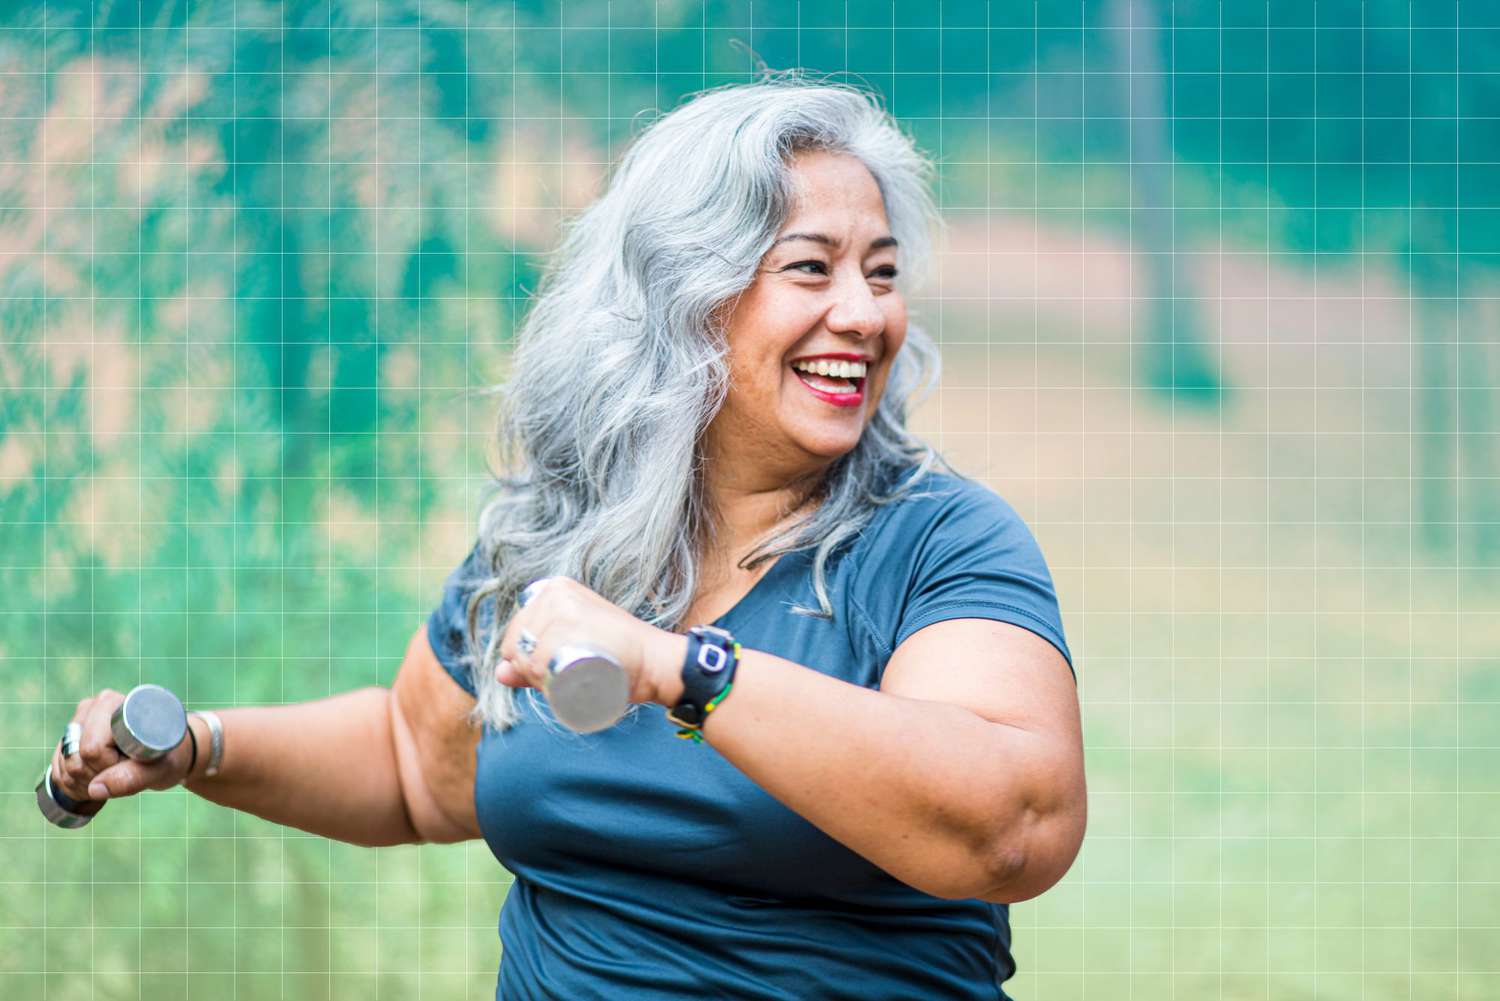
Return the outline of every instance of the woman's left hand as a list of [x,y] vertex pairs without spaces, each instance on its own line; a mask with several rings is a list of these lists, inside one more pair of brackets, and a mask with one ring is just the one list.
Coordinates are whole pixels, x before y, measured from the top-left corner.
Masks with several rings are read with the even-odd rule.
[[[550,659],[559,646],[577,644],[604,651],[621,663],[629,680],[631,702],[661,702],[680,687],[680,670],[686,646],[686,638],[643,622],[574,579],[559,576],[545,578],[533,589],[527,603],[516,612],[507,625],[500,644],[501,661],[495,674],[499,683],[514,687],[544,687]],[[523,630],[535,639],[536,646],[529,654],[521,652],[518,643]]]

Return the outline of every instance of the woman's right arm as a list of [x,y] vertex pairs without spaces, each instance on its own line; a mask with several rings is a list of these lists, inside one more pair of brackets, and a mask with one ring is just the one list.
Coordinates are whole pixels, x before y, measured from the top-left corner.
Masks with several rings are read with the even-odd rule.
[[108,718],[124,696],[108,690],[80,704],[74,718],[84,727],[79,754],[65,760],[55,751],[53,772],[68,795],[83,799],[102,782],[114,798],[152,788],[168,788],[185,779],[187,789],[213,802],[333,839],[369,846],[422,842],[451,842],[480,837],[473,806],[475,750],[481,733],[466,721],[474,700],[448,677],[432,652],[424,627],[413,636],[393,688],[370,687],[306,703],[221,710],[225,747],[217,776],[206,777],[210,733],[203,719],[189,716],[199,751],[192,775],[185,777],[190,751],[187,740],[162,760],[145,766],[121,757],[111,744]]

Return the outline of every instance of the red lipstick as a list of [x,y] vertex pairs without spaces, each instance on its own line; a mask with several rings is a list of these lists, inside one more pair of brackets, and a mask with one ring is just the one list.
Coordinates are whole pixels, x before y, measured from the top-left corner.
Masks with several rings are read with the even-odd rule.
[[[866,377],[850,379],[855,388],[852,392],[840,393],[833,393],[814,386],[804,377],[805,373],[792,368],[793,373],[804,387],[817,398],[837,407],[846,408],[859,407],[864,399],[863,393]],[[854,361],[866,360],[856,355],[843,356],[835,355],[815,355],[801,360],[820,359],[834,359]]]
[[814,387],[801,378],[799,373],[799,381],[813,395],[830,404],[840,407],[857,407],[863,403],[863,394],[862,387],[851,392],[842,394],[831,393]]

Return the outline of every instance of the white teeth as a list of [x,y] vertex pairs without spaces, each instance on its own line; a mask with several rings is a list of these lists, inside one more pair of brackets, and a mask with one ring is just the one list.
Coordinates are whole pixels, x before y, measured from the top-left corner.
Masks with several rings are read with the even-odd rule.
[[864,378],[867,372],[867,363],[820,359],[816,360],[800,361],[793,364],[795,369],[820,375],[842,378]]

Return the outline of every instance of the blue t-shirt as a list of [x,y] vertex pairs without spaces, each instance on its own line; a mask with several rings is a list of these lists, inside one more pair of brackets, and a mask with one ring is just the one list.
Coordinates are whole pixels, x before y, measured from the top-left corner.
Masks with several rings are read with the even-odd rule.
[[[1013,974],[1007,906],[976,900],[944,900],[907,886],[825,834],[750,781],[711,746],[679,739],[662,706],[651,704],[606,731],[582,736],[537,721],[530,709],[505,733],[486,727],[477,751],[476,810],[484,839],[515,880],[499,916],[503,953],[496,995],[509,1001],[542,997],[660,999],[696,996],[778,999],[1006,998],[1000,983]],[[863,533],[828,562],[827,585],[835,616],[831,621],[790,613],[791,605],[815,606],[811,551],[783,554],[735,607],[715,621],[743,644],[866,688],[877,688],[892,651],[914,631],[940,620],[975,617],[1009,622],[1034,631],[1068,655],[1051,577],[1033,535],[1010,505],[980,483],[935,472],[919,486],[924,495],[881,507]],[[464,608],[482,570],[473,555],[450,578],[429,626],[429,639],[443,667],[472,695]]]

